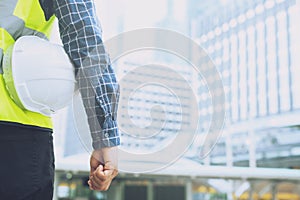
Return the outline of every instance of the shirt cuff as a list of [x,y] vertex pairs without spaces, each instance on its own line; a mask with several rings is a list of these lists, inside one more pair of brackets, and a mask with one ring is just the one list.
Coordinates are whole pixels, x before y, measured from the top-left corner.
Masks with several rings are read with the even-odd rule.
[[[96,133],[92,133],[92,135],[99,135],[100,133],[100,137],[95,137],[98,139],[94,139],[92,143],[93,149],[99,149],[107,147],[112,147],[120,145],[120,139],[119,132],[117,126],[117,121],[112,119],[113,118],[106,118],[103,124],[103,127],[101,132]],[[95,138],[94,136],[93,138]]]

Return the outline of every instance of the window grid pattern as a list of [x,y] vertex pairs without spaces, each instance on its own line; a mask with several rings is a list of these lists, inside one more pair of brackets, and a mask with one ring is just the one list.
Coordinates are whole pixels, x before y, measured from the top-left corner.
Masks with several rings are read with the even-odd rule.
[[[222,76],[226,97],[227,116],[231,124],[232,123],[289,112],[300,108],[300,83],[298,78],[293,74],[299,73],[299,58],[296,53],[299,48],[295,44],[299,43],[299,29],[292,26],[299,15],[295,9],[295,1],[268,1],[256,0],[243,5],[237,2],[231,4],[229,9],[224,9],[223,13],[216,15],[213,10],[210,12],[206,10],[201,13],[195,13],[193,18],[196,23],[192,36],[197,38],[201,46],[205,48],[216,65]],[[199,96],[207,97],[208,89],[203,86],[198,89]],[[210,119],[209,112],[202,112],[201,115],[204,120],[204,125]],[[205,101],[200,101],[198,106],[202,107],[211,106]]]

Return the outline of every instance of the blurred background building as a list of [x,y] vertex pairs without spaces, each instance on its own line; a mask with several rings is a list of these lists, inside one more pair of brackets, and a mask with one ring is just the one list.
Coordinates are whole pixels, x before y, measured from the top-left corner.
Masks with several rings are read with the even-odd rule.
[[[122,137],[121,150],[137,153],[149,153],[160,149],[172,139],[182,123],[191,124],[193,109],[198,109],[199,119],[196,139],[187,152],[174,164],[160,171],[149,173],[135,173],[121,172],[108,192],[89,192],[86,182],[88,177],[89,144],[81,142],[88,140],[76,126],[78,122],[71,106],[60,112],[55,117],[56,163],[57,167],[55,195],[57,199],[104,199],[127,200],[131,199],[152,200],[251,199],[271,200],[300,200],[300,87],[300,36],[300,2],[296,0],[163,0],[144,1],[134,0],[98,0],[97,8],[104,32],[104,38],[108,39],[122,32],[147,27],[164,28],[182,33],[204,48],[215,64],[222,78],[225,94],[226,118],[222,135],[213,149],[207,157],[203,158],[201,153],[207,144],[203,143],[212,117],[211,95],[203,77],[198,75],[189,64],[168,53],[150,51],[134,52],[115,61],[115,69],[121,84],[123,94],[133,94],[129,97],[121,94],[121,100],[129,104],[120,105],[118,119]],[[168,72],[158,67],[164,65],[170,67],[183,77],[179,80],[170,79],[171,88],[175,93],[159,85],[144,85],[140,90],[127,92],[135,85],[142,84],[149,76],[156,80],[164,80]],[[164,128],[159,133],[152,136],[135,133],[136,127],[145,128],[151,133],[160,127],[148,126],[155,122],[159,126],[164,122]],[[199,108],[189,104],[189,92],[179,92],[187,90],[185,83],[191,86],[191,90],[196,97]],[[134,69],[149,64],[151,70],[135,74]],[[130,71],[135,79],[123,79]],[[178,102],[178,98],[186,99],[183,104]],[[188,116],[186,121],[182,120],[182,115]],[[145,136],[149,139],[136,139]],[[126,123],[130,119],[133,123]],[[142,162],[140,165],[150,164]],[[128,132],[136,134],[131,136]],[[53,40],[58,40],[56,35]]]

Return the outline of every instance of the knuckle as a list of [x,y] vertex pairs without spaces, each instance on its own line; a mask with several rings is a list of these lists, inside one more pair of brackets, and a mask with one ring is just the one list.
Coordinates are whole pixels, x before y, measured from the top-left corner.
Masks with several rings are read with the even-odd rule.
[[104,175],[101,175],[97,176],[97,181],[100,183],[106,180],[106,177],[102,176]]
[[103,175],[101,171],[97,171],[95,174],[96,177],[101,179],[102,177],[103,179]]

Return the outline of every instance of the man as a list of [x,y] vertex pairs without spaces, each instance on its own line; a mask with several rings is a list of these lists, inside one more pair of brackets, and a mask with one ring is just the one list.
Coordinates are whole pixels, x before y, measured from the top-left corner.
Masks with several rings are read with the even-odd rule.
[[94,149],[90,161],[90,179],[88,183],[93,190],[107,190],[117,173],[117,147],[120,143],[116,120],[116,113],[119,94],[118,85],[108,56],[103,46],[101,35],[101,29],[95,13],[94,0],[0,0],[0,110],[0,199],[32,199],[43,200],[52,199],[53,193],[54,162],[53,153],[52,128],[51,120],[47,117],[18,107],[8,93],[3,79],[2,58],[8,48],[20,37],[26,35],[36,35],[43,38],[48,38],[55,15],[59,21],[60,34],[65,50],[74,64],[76,71],[76,77],[83,100],[92,136]]

